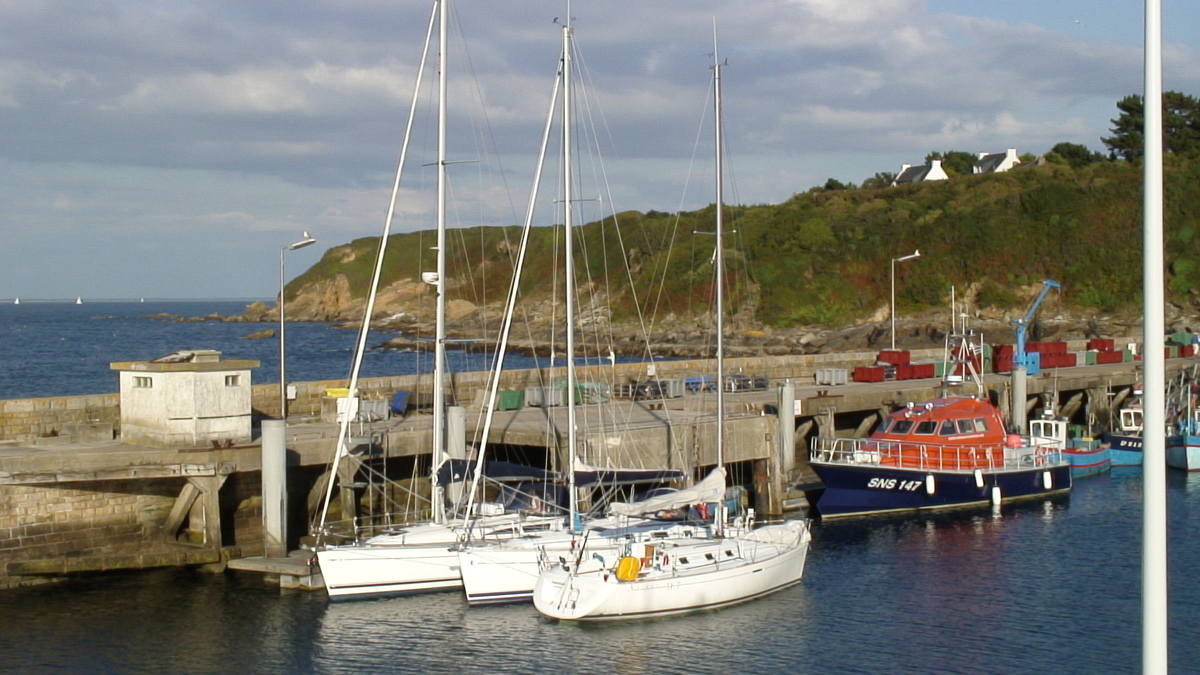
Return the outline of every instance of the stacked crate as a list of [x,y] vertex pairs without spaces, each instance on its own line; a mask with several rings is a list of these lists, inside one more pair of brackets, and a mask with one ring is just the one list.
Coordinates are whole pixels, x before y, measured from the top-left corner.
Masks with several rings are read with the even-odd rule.
[[859,366],[854,369],[853,378],[854,382],[883,382],[886,377],[886,372],[884,367],[880,366]]
[[1126,353],[1122,350],[1115,349],[1114,339],[1093,338],[1088,340],[1085,360],[1088,365],[1096,365],[1122,363],[1126,360]]

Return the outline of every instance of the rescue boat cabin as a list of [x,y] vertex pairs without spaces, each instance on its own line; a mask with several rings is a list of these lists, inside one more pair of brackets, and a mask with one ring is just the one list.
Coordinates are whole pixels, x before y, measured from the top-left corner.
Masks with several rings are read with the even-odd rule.
[[880,453],[879,463],[904,467],[951,470],[968,470],[1003,467],[1005,459],[1004,447],[1008,440],[999,410],[987,401],[969,397],[943,397],[908,406],[891,414],[871,436],[871,451]]

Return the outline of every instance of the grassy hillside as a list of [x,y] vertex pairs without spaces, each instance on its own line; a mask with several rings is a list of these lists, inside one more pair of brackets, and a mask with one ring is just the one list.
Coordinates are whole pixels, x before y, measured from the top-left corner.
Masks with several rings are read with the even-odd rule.
[[[779,204],[727,208],[728,287],[732,314],[741,311],[769,325],[840,324],[863,318],[888,302],[890,260],[919,248],[923,257],[897,266],[897,303],[907,310],[945,306],[949,288],[979,283],[979,304],[1011,308],[1024,302],[1014,289],[1050,278],[1062,283],[1063,301],[1102,312],[1137,306],[1141,295],[1141,174],[1138,166],[1124,162],[1100,162],[1076,169],[1058,164],[893,188],[842,190],[811,189]],[[688,213],[624,213],[579,228],[577,262],[581,278],[590,279],[592,291],[605,291],[615,319],[631,319],[640,310],[650,317],[699,313],[708,309],[712,288],[712,236],[694,233],[713,229],[714,212],[712,207]],[[1166,161],[1168,294],[1177,302],[1187,302],[1200,288],[1200,161],[1171,155]],[[512,274],[511,258],[519,238],[518,228],[475,228],[451,231],[448,264],[454,297],[480,304],[501,301]],[[289,285],[289,297],[311,283],[340,274],[347,275],[354,295],[366,293],[377,239],[365,238],[335,249]],[[543,227],[533,231],[530,270],[521,283],[526,298],[547,297],[559,279],[561,228]],[[432,231],[394,235],[389,240],[385,284],[434,269]]]

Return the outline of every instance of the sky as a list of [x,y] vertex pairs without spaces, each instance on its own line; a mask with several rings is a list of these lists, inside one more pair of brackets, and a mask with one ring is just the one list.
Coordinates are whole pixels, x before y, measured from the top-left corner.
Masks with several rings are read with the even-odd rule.
[[[318,244],[285,254],[287,278],[315,263],[327,249],[382,231],[431,5],[429,0],[294,0],[282,4],[231,0],[5,0],[0,12],[0,298],[273,298],[278,292],[281,249],[309,233]],[[584,112],[603,146],[603,208],[610,211],[695,209],[712,202],[694,168],[702,162],[714,40],[722,63],[723,115],[732,188],[725,201],[744,204],[779,203],[831,178],[854,183],[939,151],[1043,153],[1064,140],[1101,151],[1120,98],[1142,91],[1143,4],[1132,0],[853,0],[576,0],[569,10],[590,103]],[[451,139],[453,226],[519,223],[533,176],[568,10],[563,0],[453,0],[447,71],[452,91]],[[1164,2],[1164,89],[1200,95],[1200,2]],[[430,132],[419,124],[393,231],[431,228]],[[429,94],[420,93],[418,108],[430,111]]]

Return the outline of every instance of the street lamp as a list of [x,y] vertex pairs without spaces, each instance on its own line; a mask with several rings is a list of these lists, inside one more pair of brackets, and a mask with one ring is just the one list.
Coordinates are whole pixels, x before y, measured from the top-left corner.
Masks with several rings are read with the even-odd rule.
[[895,351],[896,345],[895,290],[895,267],[897,262],[901,262],[917,258],[921,255],[919,250],[915,250],[913,254],[891,259],[891,306],[890,310],[891,328],[891,349]]
[[315,243],[315,239],[310,237],[308,232],[302,232],[303,239],[292,244],[281,247],[279,269],[280,284],[279,301],[279,319],[280,323],[279,338],[279,366],[280,388],[280,419],[287,420],[287,395],[285,369],[285,301],[284,294],[285,282],[284,261],[286,252],[305,247]]

